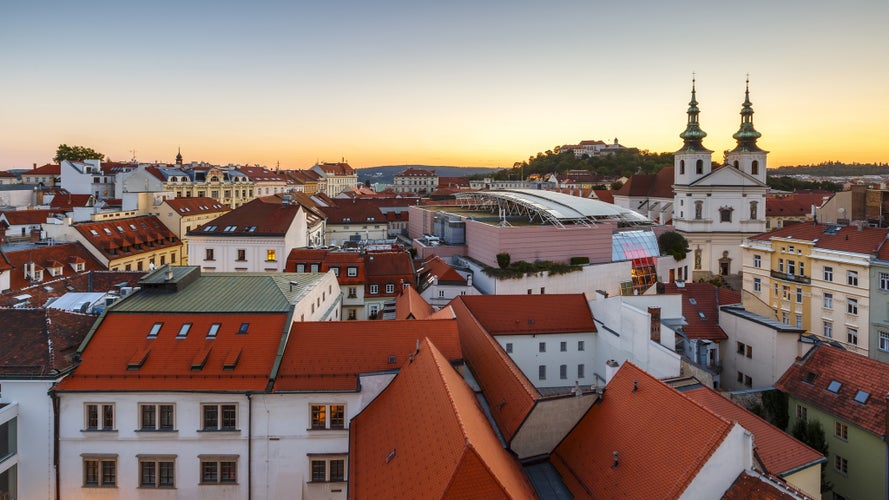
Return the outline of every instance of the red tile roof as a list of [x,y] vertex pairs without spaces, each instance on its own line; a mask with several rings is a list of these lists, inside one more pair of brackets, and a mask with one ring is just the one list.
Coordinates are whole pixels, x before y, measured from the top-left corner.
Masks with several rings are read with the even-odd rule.
[[48,218],[58,213],[58,210],[49,210],[42,209],[38,210],[8,210],[0,212],[0,214],[3,214],[10,225],[38,225],[45,224]]
[[[820,344],[811,349],[802,359],[791,365],[774,386],[796,399],[808,403],[829,414],[839,417],[878,436],[889,436],[887,428],[887,403],[886,396],[889,392],[889,370],[884,363],[825,344]],[[863,404],[854,400],[860,390],[869,394]],[[837,392],[831,392],[828,388],[833,380],[841,384]]]
[[278,182],[276,183],[286,182],[286,178],[264,167],[255,167],[243,166],[236,169],[242,173],[252,181],[255,182]]
[[45,376],[56,376],[51,370],[62,370],[70,366],[73,354],[96,320],[96,316],[71,313],[49,309],[7,309],[2,311],[3,320],[0,324],[0,343],[3,347],[0,351],[0,375]]
[[679,287],[674,283],[665,283],[665,293],[682,295],[682,312],[687,324],[681,328],[682,333],[689,339],[707,339],[711,340],[728,339],[727,335],[718,323],[719,306],[729,304],[737,304],[741,302],[741,297],[740,293],[706,283],[686,282],[683,287]]
[[[304,264],[304,272],[310,272],[312,263],[319,264],[319,272],[326,272],[333,268],[338,268],[337,282],[342,286],[353,285],[364,285],[367,280],[363,256],[356,252],[347,252],[307,249],[293,249],[288,256],[285,269],[286,272],[297,272],[297,264]],[[355,267],[355,276],[349,276],[348,268]]]
[[50,203],[51,209],[62,211],[71,211],[75,207],[83,207],[92,206],[94,199],[92,195],[88,194],[77,194],[65,193],[63,194],[56,194]]
[[436,177],[436,173],[435,170],[428,170],[413,168],[408,168],[397,174],[395,174],[395,177],[405,176],[406,177]]
[[[163,391],[167,390],[220,391],[265,390],[269,382],[281,339],[287,328],[288,314],[239,313],[235,314],[176,314],[114,313],[113,309],[108,312],[82,353],[82,361],[71,375],[58,384],[57,391]],[[235,368],[225,368],[223,362],[240,352]],[[188,322],[192,325],[185,338],[177,338],[181,327]],[[147,337],[155,323],[163,323],[155,339]],[[212,324],[220,324],[215,338],[206,338]],[[248,334],[238,334],[241,323],[249,323]]]
[[466,279],[438,256],[432,256],[421,264],[420,268],[417,271],[418,279],[421,289],[426,290],[433,282],[436,277],[439,283],[454,285],[464,285],[468,284]]
[[413,361],[405,364],[390,385],[357,416],[350,423],[350,463],[349,494],[353,498],[536,498],[533,488],[516,460],[501,446],[473,392],[430,341],[425,339]]
[[435,312],[433,307],[426,302],[420,295],[412,285],[404,288],[402,292],[396,299],[396,319],[425,319]]
[[178,213],[177,214],[184,217],[203,214],[228,212],[232,209],[225,205],[221,204],[213,198],[203,197],[177,197],[179,198],[168,199],[163,202]]
[[69,274],[65,277],[42,282],[34,285],[19,289],[12,289],[0,296],[0,306],[11,307],[19,301],[14,297],[24,294],[30,295],[29,304],[35,307],[43,306],[50,298],[59,297],[70,291],[77,292],[104,292],[113,291],[117,285],[123,283],[128,287],[138,286],[138,282],[147,273],[138,271],[87,271],[73,275]]
[[889,228],[877,228],[865,227],[860,230],[855,226],[843,226],[834,234],[824,233],[830,227],[836,227],[825,224],[817,224],[802,223],[790,225],[753,236],[750,239],[767,241],[774,237],[787,238],[811,242],[817,239],[816,248],[866,254],[875,254],[886,239]]
[[614,193],[612,190],[607,189],[603,190],[593,190],[597,198],[601,201],[612,204],[614,203],[614,196],[613,198]]
[[181,246],[181,241],[155,216],[151,215],[104,222],[85,222],[76,224],[72,226],[83,236],[85,240],[110,260],[148,252],[154,252],[160,249]]
[[[621,367],[607,386],[602,400],[593,406],[551,455],[551,462],[561,475],[565,484],[576,497],[619,498],[679,498],[725,438],[734,424],[709,411],[627,361]],[[618,466],[613,468],[613,451],[618,451]],[[680,432],[679,429],[693,429],[695,432]]]
[[[399,293],[402,286],[401,282],[414,283],[414,272],[412,260],[409,253],[405,252],[367,252],[365,256],[365,268],[368,284],[376,284],[380,286],[379,294],[394,296]],[[395,283],[396,292],[392,294],[386,294],[384,284]]]
[[742,472],[728,490],[724,494],[721,500],[790,500],[807,497],[801,494],[798,496],[792,494],[785,490],[778,488],[775,484],[765,481],[764,478],[752,476],[746,472]]
[[481,295],[461,297],[462,301],[484,329],[492,335],[500,335],[597,332],[589,305],[583,294],[548,294],[546,295]]
[[[81,243],[76,242],[57,245],[37,246],[27,249],[11,251],[6,253],[6,257],[12,268],[10,276],[10,289],[14,291],[34,286],[42,287],[51,282],[69,279],[80,272],[106,269],[104,265],[97,261]],[[42,270],[42,280],[26,279],[25,272],[25,266],[31,262],[35,263],[35,270]],[[62,270],[55,276],[50,272],[50,268],[58,269],[59,264]],[[75,264],[83,264],[83,271],[79,271],[75,271]],[[31,302],[35,305],[43,305],[35,302]]]
[[462,360],[463,356],[458,337],[456,320],[415,320],[359,321],[335,322],[297,322],[293,325],[274,387],[275,392],[290,391],[353,391],[358,389],[359,375],[363,373],[378,372],[398,369],[416,349],[416,342],[425,336],[437,345],[448,360]]
[[807,216],[812,214],[812,205],[820,207],[824,201],[831,196],[821,193],[795,193],[790,195],[768,195],[766,202],[766,215],[770,217],[783,216]]
[[355,173],[354,169],[346,163],[322,163],[320,164],[314,165],[319,168],[327,174],[332,175],[341,176],[354,175]]
[[299,203],[284,204],[282,195],[272,195],[255,199],[208,222],[188,232],[188,236],[199,236],[203,235],[244,237],[245,236],[284,236],[293,224],[298,213],[303,209]]
[[763,464],[767,473],[779,476],[792,473],[810,466],[816,466],[824,460],[824,456],[810,447],[711,389],[706,386],[682,392],[688,397],[729,421],[735,421],[754,435],[755,450]]
[[480,386],[490,406],[490,412],[504,438],[510,442],[536,403],[542,396],[491,335],[485,329],[467,306],[465,301],[472,296],[459,296],[449,303],[457,318],[460,340],[466,362]]
[[672,187],[674,180],[674,167],[664,167],[655,174],[633,174],[624,185],[613,194],[618,195],[636,197],[659,198],[668,198],[672,199],[674,195]]
[[469,188],[470,186],[469,179],[465,177],[447,177],[439,176],[438,185],[441,188]]
[[349,203],[328,207],[320,207],[321,212],[326,216],[328,224],[351,224],[386,223],[386,216],[382,213],[378,207],[363,203]]
[[61,175],[61,164],[45,164],[45,165],[32,169],[32,170],[23,172],[22,175]]

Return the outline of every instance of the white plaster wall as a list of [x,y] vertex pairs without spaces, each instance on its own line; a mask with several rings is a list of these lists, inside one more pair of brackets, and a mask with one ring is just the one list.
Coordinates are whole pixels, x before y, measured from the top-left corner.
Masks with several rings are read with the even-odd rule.
[[[505,351],[507,343],[513,343],[513,351],[509,355],[529,380],[537,387],[559,387],[572,386],[577,382],[581,385],[591,385],[595,383],[594,349],[597,337],[595,333],[573,333],[526,335],[498,335],[494,337]],[[546,366],[546,380],[539,379],[539,368],[542,364]],[[560,378],[560,365],[566,365],[567,372],[565,380]],[[584,364],[584,377],[578,377],[578,367]],[[543,341],[546,345],[546,352],[539,352],[539,345]],[[566,342],[566,351],[562,352],[560,348],[561,342]],[[579,350],[578,344],[581,340],[584,344],[584,350]],[[534,313],[529,313],[530,318]]]
[[[16,402],[18,407],[17,428],[18,438],[17,449],[18,499],[55,499],[55,478],[53,462],[53,417],[52,402],[47,393],[54,381],[42,380],[0,380],[0,395],[4,402]],[[3,463],[4,468],[13,464]]]
[[[772,328],[736,315],[720,310],[719,323],[728,336],[728,340],[720,344],[720,355],[724,368],[723,373],[720,379],[722,387],[731,390],[742,390],[748,388],[737,382],[737,372],[739,371],[752,378],[753,387],[768,387],[773,385],[803,351],[808,349],[808,345],[799,342],[799,335],[792,333],[780,333]],[[741,342],[752,347],[752,358],[737,353],[737,342]]]
[[753,462],[753,436],[736,422],[716,450],[711,454],[708,460],[682,494],[680,498],[687,499],[721,498],[740,474],[746,469],[752,468]]
[[[293,321],[335,321],[341,319],[342,297],[338,282],[332,270],[322,274],[322,279],[294,306]],[[321,273],[312,273],[317,275]]]
[[467,259],[462,260],[473,272],[473,286],[484,294],[508,295],[513,294],[527,294],[530,289],[532,294],[540,294],[542,287],[547,294],[584,293],[591,297],[597,290],[607,291],[610,295],[619,295],[620,283],[631,279],[631,263],[627,261],[582,266],[581,271],[551,276],[547,273],[531,274],[519,279],[504,279],[498,280],[488,276],[481,272],[482,266]]

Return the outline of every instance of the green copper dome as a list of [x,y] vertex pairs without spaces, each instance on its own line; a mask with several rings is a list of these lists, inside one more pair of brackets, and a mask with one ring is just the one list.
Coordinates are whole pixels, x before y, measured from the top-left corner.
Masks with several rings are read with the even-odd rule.
[[756,144],[757,139],[761,137],[761,133],[755,130],[753,123],[753,116],[754,112],[749,97],[749,78],[746,83],[745,96],[745,100],[742,105],[741,116],[741,122],[739,131],[733,134],[733,138],[737,140],[737,145],[734,151],[739,152],[751,152],[762,151]]
[[700,113],[696,99],[695,81],[693,78],[691,95],[691,99],[687,113],[688,115],[688,120],[686,128],[679,136],[683,139],[684,143],[683,148],[679,151],[690,152],[703,152],[710,151],[703,147],[702,140],[708,135],[700,128],[698,115]]

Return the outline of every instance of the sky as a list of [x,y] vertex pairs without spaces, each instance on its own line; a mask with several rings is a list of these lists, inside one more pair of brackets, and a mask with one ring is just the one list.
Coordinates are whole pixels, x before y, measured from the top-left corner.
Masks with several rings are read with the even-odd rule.
[[450,1],[244,0],[60,1],[4,1],[0,7],[0,170],[49,163],[59,143],[92,147],[115,161],[172,162],[180,146],[184,160],[306,168],[319,161],[347,161],[354,167],[412,164],[505,167],[558,145],[597,139],[656,152],[674,151],[680,148],[694,73],[706,145],[718,162],[734,144],[747,75],[760,147],[770,151],[769,167],[826,162],[889,162],[889,5],[888,1],[750,0],[743,2],[685,1],[596,1],[454,0]]

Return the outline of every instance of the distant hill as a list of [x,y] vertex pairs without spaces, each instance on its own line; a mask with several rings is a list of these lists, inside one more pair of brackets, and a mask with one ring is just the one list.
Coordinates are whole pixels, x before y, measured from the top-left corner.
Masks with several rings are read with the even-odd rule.
[[394,166],[381,166],[361,168],[357,169],[358,177],[359,182],[363,182],[392,184],[395,175],[409,168],[414,168],[426,170],[434,170],[439,176],[450,177],[463,177],[480,174],[492,174],[501,169],[486,167],[466,167],[444,166],[412,165],[396,165]]
[[815,165],[784,166],[768,169],[768,174],[772,176],[777,175],[801,175],[824,176],[850,176],[873,175],[889,175],[889,164],[885,163],[847,163],[832,161],[834,162],[825,162]]

